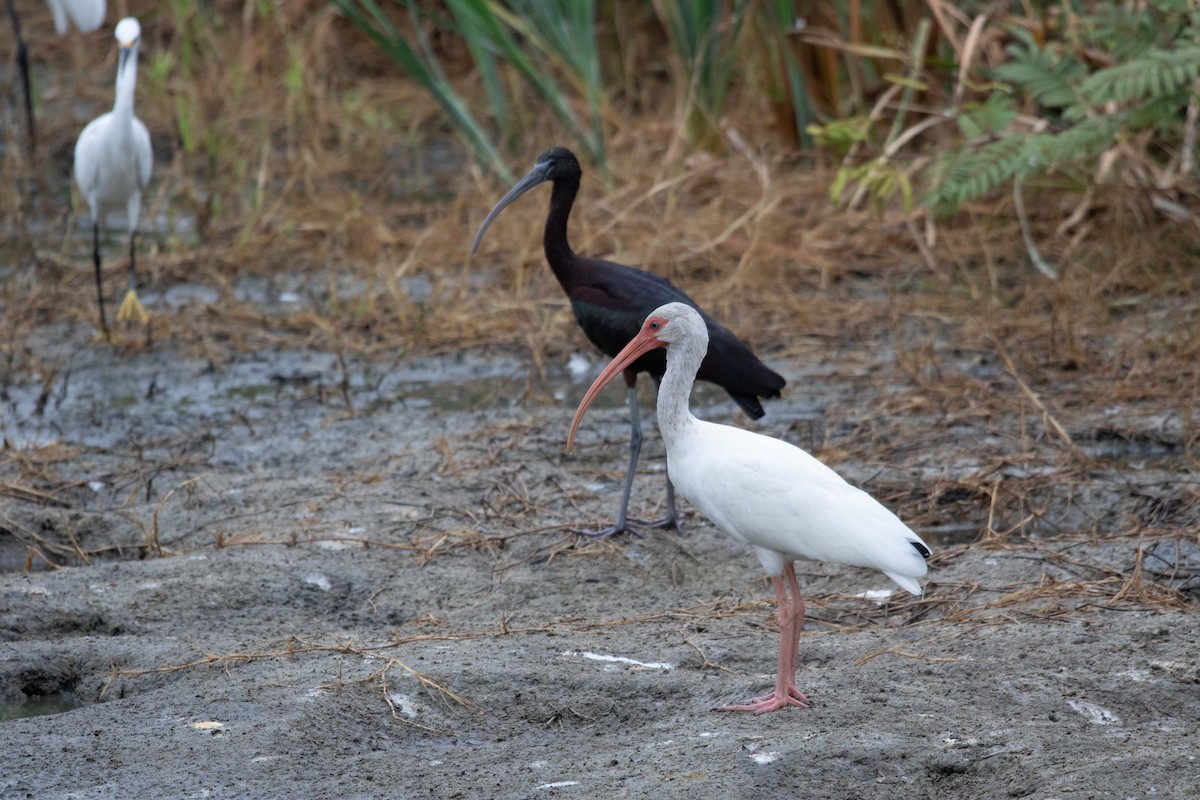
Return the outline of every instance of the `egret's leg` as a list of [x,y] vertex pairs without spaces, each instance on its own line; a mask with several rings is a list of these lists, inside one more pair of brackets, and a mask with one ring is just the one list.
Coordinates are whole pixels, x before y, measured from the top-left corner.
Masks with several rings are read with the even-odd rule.
[[137,295],[136,288],[136,269],[135,252],[136,230],[131,228],[130,235],[128,282],[128,288],[118,313],[118,321],[123,321],[131,319],[135,319],[142,324],[148,324],[149,318]]
[[29,74],[29,64],[26,44],[23,38],[18,17],[12,0],[7,0],[7,9],[17,45],[17,51],[16,55],[19,74],[24,92],[24,101],[27,124],[28,143],[31,154],[36,146],[36,133],[32,102]]
[[[747,703],[720,707],[720,711],[749,711],[760,714],[791,706],[807,708],[809,703],[806,697],[796,689],[794,684],[796,652],[799,627],[803,619],[803,603],[790,563],[785,571],[786,583],[784,577],[771,577],[779,607],[780,635],[776,687],[771,694],[753,698]],[[795,599],[788,598],[788,588],[793,591]]]
[[112,340],[106,321],[101,270],[101,264],[98,221],[94,219],[93,228],[93,251],[94,269],[101,329],[105,339]]

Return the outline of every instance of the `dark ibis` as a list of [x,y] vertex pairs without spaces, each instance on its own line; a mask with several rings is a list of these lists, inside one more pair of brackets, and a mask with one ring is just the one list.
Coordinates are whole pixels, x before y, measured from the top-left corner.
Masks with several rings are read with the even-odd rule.
[[[722,387],[750,417],[757,420],[765,414],[759,399],[779,397],[786,380],[763,364],[743,342],[699,308],[690,297],[664,277],[615,262],[578,255],[571,249],[568,238],[568,219],[580,185],[582,171],[576,156],[566,148],[554,147],[539,155],[532,169],[506,193],[484,219],[472,243],[472,256],[476,253],[488,227],[504,208],[534,187],[549,180],[553,185],[543,239],[546,260],[570,301],[575,318],[589,340],[603,353],[612,358],[638,331],[647,314],[665,303],[679,302],[695,308],[708,327],[709,348],[696,377]],[[631,425],[630,457],[617,519],[612,526],[587,535],[600,538],[630,530],[627,514],[632,485],[643,439],[636,390],[637,375],[646,372],[658,383],[667,368],[663,352],[649,352],[626,365],[624,372]],[[668,464],[666,516],[658,521],[634,523],[648,527],[679,527]]]
[[804,605],[792,562],[802,558],[878,569],[914,596],[922,593],[918,579],[926,574],[930,548],[889,510],[804,451],[784,441],[737,428],[699,420],[690,413],[688,398],[708,347],[708,323],[693,307],[682,303],[669,303],[651,312],[640,329],[589,388],[576,411],[567,437],[568,454],[587,408],[607,383],[647,354],[666,351],[666,369],[658,387],[657,418],[666,449],[669,474],[679,493],[728,534],[752,547],[771,579],[779,607],[780,643],[775,691],[719,710],[763,713],[791,706],[805,708],[809,701],[795,684],[797,646],[804,619]]

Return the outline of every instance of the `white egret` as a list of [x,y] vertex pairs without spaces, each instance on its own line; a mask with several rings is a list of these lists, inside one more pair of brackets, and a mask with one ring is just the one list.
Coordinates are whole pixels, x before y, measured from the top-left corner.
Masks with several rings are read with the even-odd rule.
[[109,336],[104,310],[99,237],[99,228],[111,210],[125,208],[129,234],[129,286],[118,313],[118,321],[134,318],[145,325],[149,318],[137,297],[135,247],[141,193],[148,183],[151,174],[152,156],[150,137],[146,127],[134,114],[134,98],[136,86],[138,53],[141,31],[137,20],[128,16],[117,24],[115,35],[120,49],[116,83],[116,97],[113,110],[91,121],[80,134],[75,150],[74,171],[76,181],[87,201],[93,222],[93,253],[101,327],[105,337]]
[[930,548],[898,518],[863,491],[851,486],[816,458],[786,442],[749,431],[699,420],[691,414],[687,400],[708,347],[708,331],[699,312],[684,303],[669,303],[652,312],[632,341],[620,352],[590,387],[576,411],[568,437],[568,453],[586,410],[599,392],[631,363],[656,348],[666,348],[666,370],[658,391],[657,417],[667,453],[667,467],[677,492],[733,537],[752,546],[772,582],[778,602],[781,632],[776,685],[773,693],[719,710],[748,710],[759,714],[790,706],[807,707],[808,700],[795,686],[796,651],[805,608],[792,563],[801,558],[877,568],[914,595],[922,593],[917,578],[924,576]]
[[72,23],[81,33],[90,33],[98,29],[105,19],[106,5],[105,0],[47,0],[53,14],[56,32],[60,36],[65,35]]

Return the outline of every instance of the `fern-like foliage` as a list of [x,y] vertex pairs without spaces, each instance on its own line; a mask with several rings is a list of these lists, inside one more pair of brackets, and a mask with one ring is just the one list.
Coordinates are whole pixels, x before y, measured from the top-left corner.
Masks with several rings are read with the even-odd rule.
[[1012,60],[999,66],[994,72],[995,77],[1012,84],[1023,87],[1039,105],[1048,108],[1063,108],[1076,102],[1078,82],[1085,77],[1087,72],[1086,66],[1072,55],[1058,55],[1049,50],[1037,48],[1026,49],[1012,46],[1007,50]]
[[1154,49],[1129,62],[1102,69],[1088,76],[1079,86],[1080,100],[1088,106],[1096,106],[1111,102],[1123,103],[1160,98],[1170,94],[1190,91],[1200,75],[1200,46],[1191,45],[1170,51]]
[[940,164],[940,177],[935,179],[934,188],[926,198],[926,204],[941,212],[952,212],[968,202],[991,194],[1024,171],[1028,163],[1025,137],[1009,136],[992,141],[977,149],[954,152],[943,158]]
[[[1017,42],[1007,49],[1010,60],[993,70],[992,77],[1008,85],[1009,92],[996,92],[984,103],[958,108],[960,128],[967,140],[961,149],[946,153],[936,161],[924,203],[938,213],[951,213],[966,203],[997,193],[1014,181],[1025,181],[1053,171],[1069,171],[1091,165],[1122,136],[1151,129],[1159,136],[1158,152],[1168,152],[1181,136],[1182,113],[1195,96],[1200,80],[1200,18],[1178,0],[1148,0],[1139,12],[1112,8],[1082,23],[1094,33],[1108,32],[1108,38],[1093,36],[1091,40],[1128,57],[1094,71],[1069,48],[1035,41],[1027,32],[1013,31]],[[1018,108],[1027,115],[1031,106],[1051,130],[1039,132],[994,129],[996,121],[1016,120]]]

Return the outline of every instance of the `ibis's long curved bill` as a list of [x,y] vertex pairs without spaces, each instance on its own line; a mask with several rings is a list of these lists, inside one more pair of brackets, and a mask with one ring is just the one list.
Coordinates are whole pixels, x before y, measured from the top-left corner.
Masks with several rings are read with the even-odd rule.
[[494,219],[499,215],[502,210],[522,195],[546,180],[548,170],[551,162],[544,164],[539,162],[506,193],[497,203],[485,218],[473,240],[471,250],[471,256],[475,255],[486,231]]
[[648,351],[661,347],[665,347],[666,343],[656,339],[655,332],[644,327],[633,340],[629,342],[600,374],[586,392],[577,409],[572,421],[567,440],[567,454],[573,451],[574,438],[587,409],[599,393],[626,368]]

